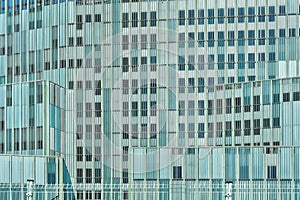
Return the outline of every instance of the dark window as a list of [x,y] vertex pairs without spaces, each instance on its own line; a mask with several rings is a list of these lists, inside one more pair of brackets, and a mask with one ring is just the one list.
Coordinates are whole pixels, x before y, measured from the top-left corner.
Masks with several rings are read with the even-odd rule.
[[240,113],[241,111],[241,99],[242,98],[238,97],[236,98],[235,99],[235,113]]
[[77,37],[76,40],[77,46],[82,46],[83,44],[83,38],[81,37]]
[[285,37],[285,29],[279,29],[279,37]]
[[132,116],[138,116],[138,110],[137,112],[138,108],[138,102],[132,102]]
[[92,183],[92,169],[86,169],[86,183]]
[[285,10],[285,6],[281,5],[283,6],[279,6],[279,13],[280,15],[284,15],[286,11]]
[[226,121],[226,123],[225,128],[226,128],[225,132],[225,136],[227,137],[231,137],[231,134],[232,126],[230,121]]
[[198,12],[198,24],[200,25],[204,24],[204,9],[199,9]]
[[265,7],[258,7],[258,13],[259,17],[258,15],[258,21],[261,22],[265,22]]
[[69,68],[74,68],[74,60],[73,59],[69,59]]
[[179,10],[179,25],[185,25],[185,11],[183,10]]
[[296,29],[289,29],[289,37],[295,37],[296,35]]
[[294,92],[293,95],[293,101],[300,101],[300,92]]
[[245,9],[243,8],[238,8],[238,23],[242,23],[245,22],[245,17],[244,19],[245,13]]
[[280,127],[280,118],[273,118],[273,127]]
[[173,178],[176,179],[181,179],[182,177],[182,167],[180,166],[173,166]]
[[156,12],[154,11],[152,12],[150,12],[150,26],[156,26],[156,19],[157,21]]
[[255,22],[255,7],[248,7],[248,22],[250,23]]
[[234,23],[234,8],[228,8],[228,23]]
[[214,111],[214,101],[212,100],[208,100],[208,115],[213,115],[214,114],[213,109]]
[[263,128],[270,128],[270,119],[268,118],[264,119],[263,120]]
[[46,70],[50,70],[50,62],[45,62],[44,69]]
[[250,120],[245,120],[244,123],[244,135],[250,135],[251,131],[251,127],[250,124],[251,124]]
[[290,100],[290,93],[283,93],[283,102],[289,102]]
[[223,8],[219,8],[218,11],[218,22],[219,24],[223,24],[224,22],[224,9]]
[[274,22],[275,20],[275,6],[269,6],[269,22]]
[[279,103],[280,101],[280,95],[275,93],[274,95],[273,93],[273,103]]
[[231,98],[226,98],[226,114],[232,113],[231,112],[232,103]]
[[260,96],[258,95],[256,96],[254,96],[253,99],[253,110],[256,111],[260,111]]
[[122,26],[123,28],[127,28],[128,26],[129,17],[128,19],[128,13],[122,13]]
[[73,46],[74,44],[74,38],[72,37],[70,37],[69,40],[68,44],[69,42],[69,46]]
[[195,21],[195,11],[193,10],[189,10],[188,13],[188,24],[190,25],[194,25]]
[[214,24],[214,9],[208,9],[208,24]]
[[240,136],[241,134],[241,121],[235,121],[235,136]]
[[101,14],[95,14],[95,22],[101,22]]
[[86,15],[86,22],[88,23],[92,21],[90,13],[89,15]]
[[254,131],[254,135],[259,135],[260,133],[260,119],[254,119],[253,122]]
[[276,60],[276,56],[275,52],[270,52],[269,55],[269,61],[275,61]]
[[267,169],[267,175],[268,179],[276,179],[277,177],[276,170],[276,166],[268,166]]
[[141,27],[146,27],[147,25],[147,12],[141,12]]
[[78,59],[76,60],[77,66],[77,68],[82,68],[83,67],[82,64],[82,59]]

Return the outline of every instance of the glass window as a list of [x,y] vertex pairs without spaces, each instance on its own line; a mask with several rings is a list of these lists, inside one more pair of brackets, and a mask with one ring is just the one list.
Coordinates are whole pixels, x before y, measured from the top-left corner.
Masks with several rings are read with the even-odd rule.
[[208,24],[214,24],[214,9],[208,9]]
[[269,6],[269,22],[274,22],[275,20],[275,6]]
[[182,179],[182,167],[180,166],[173,166],[173,178],[176,179]]
[[224,54],[218,54],[218,62],[224,62],[225,58],[224,60]]
[[255,45],[255,30],[249,30],[248,33],[248,45],[250,46]]
[[228,77],[228,83],[234,83],[234,77]]
[[248,22],[250,23],[255,22],[255,7],[248,7]]
[[273,29],[269,29],[269,38],[275,38],[275,30]]
[[132,27],[138,27],[138,13],[137,12],[133,12],[132,15]]
[[290,100],[290,93],[283,93],[283,102],[289,102]]
[[224,40],[224,32],[218,32],[218,40]]
[[129,19],[128,17],[128,13],[122,13],[122,27],[124,28],[128,27],[128,23]]
[[258,61],[265,61],[265,53],[259,53],[258,56]]
[[264,119],[263,120],[263,128],[270,128],[270,119],[268,118]]
[[95,22],[101,22],[101,14],[95,14]]
[[258,94],[257,96],[253,96],[253,110],[256,111],[260,111],[260,97]]
[[228,8],[228,23],[234,23],[234,8]]
[[269,6],[269,15],[275,15],[275,6]]
[[258,21],[261,22],[265,22],[265,7],[259,7],[258,9],[258,13],[259,17],[258,15]]
[[208,32],[208,40],[214,40],[214,32]]
[[204,24],[204,9],[199,9],[198,12],[198,24],[200,25]]
[[243,8],[238,8],[238,23],[243,23],[245,20],[244,21],[245,17],[244,19],[245,13],[245,9]]
[[280,6],[279,7],[279,14],[281,15],[285,15],[286,10],[285,12],[285,7],[286,6],[282,5]]
[[195,15],[195,11],[193,10],[189,10],[188,12],[188,16],[189,20],[188,18],[189,22],[188,20],[189,24],[190,25],[194,25],[194,23],[195,19],[194,21]]
[[251,62],[255,62],[255,53],[248,53],[248,61]]
[[269,32],[269,45],[274,45],[276,41],[275,38],[275,30],[274,29],[270,29]]
[[234,62],[234,54],[228,54],[228,62]]
[[223,24],[224,22],[224,9],[223,8],[219,8],[218,11],[218,22],[219,24]]
[[270,52],[269,55],[269,61],[275,61],[276,57],[276,56],[275,52]]
[[254,16],[255,14],[255,7],[248,7],[248,16]]
[[251,39],[255,38],[255,30],[249,30],[248,33],[248,38]]
[[228,69],[234,69],[234,62],[235,62],[234,58],[234,54],[228,54]]
[[208,17],[214,17],[214,9],[208,9]]
[[293,101],[300,101],[300,92],[294,92],[293,95]]
[[154,11],[150,12],[150,26],[156,26],[156,19],[157,21],[156,13],[157,12]]
[[87,15],[86,16],[86,22],[88,23],[92,21],[91,15],[89,14]]
[[224,32],[218,32],[218,46],[224,46],[224,39],[225,35],[224,37]]
[[248,81],[255,81],[255,76],[248,76]]
[[199,9],[198,12],[198,18],[204,18],[204,9]]
[[213,47],[214,45],[214,32],[208,32],[208,47]]
[[146,27],[147,25],[147,12],[141,12],[141,27]]
[[244,39],[244,31],[238,31],[238,39]]
[[228,31],[228,46],[234,46],[234,31]]
[[285,37],[285,29],[279,29],[279,37]]
[[239,53],[238,56],[238,62],[245,62],[245,54],[243,53]]
[[204,32],[198,32],[198,40],[200,41],[204,41]]
[[265,30],[259,30],[258,33],[258,37],[259,39],[258,38],[259,45],[265,45]]
[[295,37],[296,35],[296,29],[292,28],[293,29],[289,29],[289,37]]
[[189,10],[188,13],[188,18],[195,18],[195,14],[194,16],[195,13],[194,10]]
[[185,25],[185,10],[179,10],[179,25]]
[[267,178],[270,179],[276,179],[277,178],[277,174],[276,171],[277,167],[275,166],[268,166],[267,169]]

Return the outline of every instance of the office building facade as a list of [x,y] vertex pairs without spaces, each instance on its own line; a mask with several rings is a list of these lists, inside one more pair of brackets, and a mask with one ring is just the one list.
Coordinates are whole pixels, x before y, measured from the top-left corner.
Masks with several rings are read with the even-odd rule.
[[226,194],[234,199],[300,199],[300,146],[298,134],[300,134],[300,53],[299,28],[300,1],[296,0],[237,0],[197,0],[177,1],[139,0],[54,0],[50,1],[32,0],[1,0],[0,8],[0,165],[4,170],[4,176],[0,176],[0,199],[26,199],[26,179],[34,179],[34,199],[50,199],[56,197],[60,199],[224,199]]

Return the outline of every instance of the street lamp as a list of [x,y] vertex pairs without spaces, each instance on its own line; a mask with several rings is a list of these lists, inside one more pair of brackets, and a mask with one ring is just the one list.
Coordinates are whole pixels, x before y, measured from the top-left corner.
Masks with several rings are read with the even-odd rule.
[[232,190],[231,192],[232,188],[232,182],[225,182],[226,191],[225,195],[225,199],[228,200],[232,200]]
[[27,179],[27,190],[26,197],[27,195],[27,200],[32,200],[33,198],[32,199],[33,195],[33,186],[34,180],[32,179]]

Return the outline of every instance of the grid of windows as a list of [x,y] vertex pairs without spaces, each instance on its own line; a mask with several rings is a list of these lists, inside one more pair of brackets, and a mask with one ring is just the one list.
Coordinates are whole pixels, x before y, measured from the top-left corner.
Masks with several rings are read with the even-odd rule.
[[[299,15],[298,4],[271,3],[246,6],[240,2],[233,4],[228,1],[223,8],[219,2],[183,1],[150,1],[124,0],[119,3],[108,1],[0,1],[0,20],[6,26],[0,27],[0,66],[5,66],[0,69],[0,92],[4,100],[0,102],[0,152],[8,154],[25,151],[29,154],[48,148],[51,155],[62,151],[68,161],[75,157],[78,165],[70,172],[76,183],[128,183],[145,179],[153,181],[161,177],[160,182],[172,179],[179,182],[183,179],[190,181],[198,174],[196,179],[207,180],[223,179],[234,180],[290,178],[288,174],[280,174],[283,164],[278,165],[268,161],[262,164],[257,160],[260,170],[253,168],[250,174],[249,160],[258,155],[264,155],[266,160],[270,160],[268,146],[289,145],[298,145],[294,131],[298,129],[297,114],[290,114],[300,100],[299,81],[295,76],[299,76],[298,61],[299,27],[290,18]],[[130,152],[141,149],[140,156],[154,148],[164,151],[164,147],[180,148],[173,151],[167,158],[185,154],[180,149],[187,148],[186,163],[178,161],[165,172],[129,173],[142,171],[141,167],[155,168],[136,159],[137,167],[130,162]],[[202,163],[198,165],[204,170],[194,173],[192,164],[200,153],[199,146],[216,146],[209,154],[209,161],[216,166],[225,165],[225,174],[219,175],[213,167],[209,175]],[[78,199],[92,199],[98,196],[109,199],[118,198],[105,191],[91,192],[85,189],[76,191]],[[40,80],[50,80],[55,86],[48,91],[40,84]],[[42,115],[41,105],[49,105],[49,119]],[[239,158],[239,173],[234,173],[231,169]],[[67,88],[63,95],[57,93],[58,88]],[[227,159],[217,157],[222,151]],[[115,144],[120,146],[121,152],[113,148]],[[258,149],[242,149],[250,145]],[[68,145],[60,145],[59,138]],[[17,117],[10,113],[18,113],[21,117]],[[123,198],[128,199],[128,194],[124,193]],[[232,148],[225,151],[222,146]],[[71,149],[72,144],[77,149]],[[50,136],[43,136],[49,132]]]

